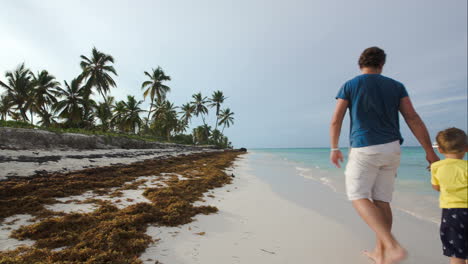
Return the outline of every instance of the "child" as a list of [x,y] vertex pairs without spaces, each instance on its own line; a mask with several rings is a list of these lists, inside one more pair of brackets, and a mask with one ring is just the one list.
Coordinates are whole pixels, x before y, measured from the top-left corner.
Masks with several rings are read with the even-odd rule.
[[432,177],[431,182],[434,189],[440,192],[440,206],[442,209],[442,216],[440,230],[440,235],[443,246],[443,255],[450,257],[450,264],[468,264],[468,160],[463,159],[468,149],[467,135],[464,131],[456,128],[449,128],[438,133],[436,138],[439,152],[445,156],[445,160],[443,160],[432,163],[431,168]]

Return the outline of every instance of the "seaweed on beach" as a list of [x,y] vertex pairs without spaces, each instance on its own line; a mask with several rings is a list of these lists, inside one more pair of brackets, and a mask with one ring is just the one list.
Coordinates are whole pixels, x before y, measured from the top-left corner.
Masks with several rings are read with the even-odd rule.
[[[37,242],[31,247],[21,247],[15,250],[0,252],[0,263],[141,263],[138,257],[154,240],[145,233],[148,225],[178,226],[192,221],[193,216],[201,213],[206,214],[217,212],[217,208],[212,206],[194,206],[194,202],[199,201],[207,191],[231,182],[232,178],[222,170],[230,166],[239,153],[233,152],[199,154],[163,160],[150,160],[131,165],[91,169],[67,174],[53,174],[48,178],[42,177],[30,179],[26,182],[19,179],[7,182],[7,186],[16,190],[16,194],[12,192],[4,193],[0,189],[0,216],[5,217],[20,213],[27,213],[38,215],[37,212],[44,212],[39,222],[21,228],[13,232],[12,237],[19,239],[31,239]],[[183,175],[186,179],[180,180],[176,177],[166,181],[167,186],[163,187],[146,189],[144,194],[152,203],[139,203],[120,209],[108,202],[101,201],[98,209],[90,213],[73,213],[56,216],[44,209],[43,205],[54,203],[54,198],[80,194],[93,189],[107,189],[124,186],[126,182],[134,180],[140,176],[157,175],[162,173],[175,173]],[[3,211],[7,202],[11,202],[18,207]],[[36,201],[33,205],[24,204],[31,201]],[[61,184],[65,184],[68,188],[60,188]]]

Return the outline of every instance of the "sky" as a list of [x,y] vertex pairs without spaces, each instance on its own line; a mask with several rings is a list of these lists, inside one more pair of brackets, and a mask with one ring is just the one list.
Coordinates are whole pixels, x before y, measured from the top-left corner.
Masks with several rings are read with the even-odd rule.
[[[360,54],[366,47],[379,46],[387,52],[387,61],[383,74],[404,83],[417,110],[429,129],[432,139],[439,130],[454,126],[467,130],[467,0],[414,0],[410,1],[340,0],[196,0],[140,1],[120,0],[105,1],[85,0],[3,0],[0,5],[0,80],[5,80],[4,72],[14,70],[22,61],[34,72],[46,69],[61,81],[74,79],[80,72],[80,55],[90,56],[92,46],[115,57],[116,79],[117,87],[110,91],[119,101],[133,94],[142,101],[141,83],[147,79],[142,72],[161,66],[172,79],[167,85],[172,88],[167,98],[179,106],[190,101],[194,93],[200,92],[208,97],[216,90],[221,90],[228,98],[222,108],[229,107],[235,114],[235,124],[224,131],[236,147],[259,148],[298,147],[329,147],[328,129],[335,102],[335,96],[342,84],[360,73],[356,62]],[[419,145],[402,119],[401,127],[406,146]],[[348,147],[349,120],[346,116],[339,146]],[[210,110],[209,124],[214,128],[215,120],[214,110]],[[192,121],[192,127],[203,123],[199,118]],[[145,109],[150,108],[147,100],[142,104]]]

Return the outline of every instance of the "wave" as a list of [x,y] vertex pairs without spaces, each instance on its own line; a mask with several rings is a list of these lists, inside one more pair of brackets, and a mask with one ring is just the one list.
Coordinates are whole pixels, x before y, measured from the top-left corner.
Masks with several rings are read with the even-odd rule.
[[[333,181],[329,178],[328,177],[318,176],[321,173],[317,172],[316,171],[317,176],[315,176],[314,175],[314,171],[310,168],[306,168],[297,166],[295,167],[298,172],[299,175],[304,178],[313,180],[321,183],[329,187],[330,188],[335,192],[337,192],[337,188],[334,186]],[[317,167],[316,165],[316,169],[319,169],[318,165]]]
[[[423,187],[419,182],[419,180],[407,177],[402,179],[400,172],[394,195],[394,202],[392,203],[392,207],[397,210],[416,218],[422,220],[435,224],[439,224],[440,221],[438,215],[439,215],[437,203],[437,199],[430,194],[422,193]],[[267,153],[270,155],[280,159],[285,165],[294,168],[296,172],[296,175],[308,180],[312,180],[325,186],[336,193],[338,193],[344,197],[345,193],[343,170],[329,170],[326,165],[306,164],[297,160],[272,153]],[[406,167],[406,164],[401,166],[402,168]]]
[[439,225],[440,225],[440,220],[438,219],[426,216],[424,216],[408,209],[406,209],[399,207],[394,206],[394,208],[405,213],[410,215],[418,219],[431,222],[436,224]]
[[[298,175],[306,179],[309,179],[322,184],[326,186],[335,192],[339,192],[337,187],[339,183],[335,181],[338,181],[332,176],[328,176],[330,177],[323,176],[324,172],[322,172],[317,168],[310,168],[298,166],[295,166],[295,168],[298,173]],[[434,217],[428,212],[418,212],[415,210],[408,209],[408,205],[415,206],[414,201],[414,197],[410,197],[407,195],[417,195],[417,193],[412,194],[406,194],[404,201],[396,202],[392,203],[394,208],[418,219],[430,222],[436,224],[440,224],[440,220],[436,217]],[[395,194],[401,197],[401,192],[396,191]],[[423,197],[419,197],[420,199]]]

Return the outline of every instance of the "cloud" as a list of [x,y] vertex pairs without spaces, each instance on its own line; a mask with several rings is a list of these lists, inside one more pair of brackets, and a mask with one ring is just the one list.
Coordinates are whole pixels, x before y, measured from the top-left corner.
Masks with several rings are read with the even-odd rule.
[[461,95],[463,96],[455,96],[443,98],[439,98],[432,100],[424,102],[419,103],[415,103],[415,106],[418,108],[433,106],[441,104],[453,103],[455,102],[462,101],[466,103],[466,102],[468,99],[466,95]]

